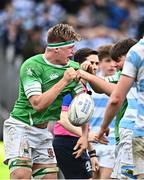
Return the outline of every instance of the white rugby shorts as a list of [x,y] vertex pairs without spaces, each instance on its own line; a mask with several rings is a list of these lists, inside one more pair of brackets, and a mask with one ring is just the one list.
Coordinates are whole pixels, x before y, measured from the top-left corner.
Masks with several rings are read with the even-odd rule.
[[22,157],[26,157],[31,159],[33,164],[34,163],[39,163],[43,164],[56,163],[56,160],[54,152],[52,145],[52,141],[53,137],[50,131],[48,131],[48,128],[43,129],[28,125],[27,124],[15,119],[11,117],[9,119],[5,120],[4,125],[4,139],[5,155],[5,159],[4,163],[6,163],[7,164],[9,159],[13,158]]

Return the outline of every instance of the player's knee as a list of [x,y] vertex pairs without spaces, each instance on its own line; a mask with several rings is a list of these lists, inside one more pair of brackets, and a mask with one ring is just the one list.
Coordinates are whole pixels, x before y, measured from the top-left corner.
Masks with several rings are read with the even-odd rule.
[[9,164],[10,175],[12,179],[26,179],[31,177],[32,169],[32,165],[31,160],[26,159],[28,160],[17,158],[9,160],[8,166]]
[[10,173],[11,180],[12,179],[31,179],[31,177],[32,171],[27,169],[21,168],[19,168],[15,170]]
[[34,179],[42,179],[47,177],[45,176],[48,176],[52,178],[50,179],[55,179],[57,176],[58,171],[59,171],[58,167],[45,167],[43,168],[39,168],[33,171],[32,175]]

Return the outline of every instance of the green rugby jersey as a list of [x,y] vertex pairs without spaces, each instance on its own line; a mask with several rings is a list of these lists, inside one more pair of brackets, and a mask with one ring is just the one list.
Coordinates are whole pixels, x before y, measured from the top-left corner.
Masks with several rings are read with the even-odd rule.
[[117,71],[114,75],[105,77],[105,80],[108,82],[115,83],[115,85],[118,81],[121,75],[121,71]]
[[41,112],[36,112],[38,111],[34,110],[29,101],[28,98],[33,95],[39,95],[46,91],[52,87],[62,78],[64,73],[67,68],[72,67],[76,69],[80,69],[79,64],[73,61],[69,60],[68,64],[64,66],[51,64],[43,57],[43,54],[39,54],[30,58],[23,63],[20,70],[19,90],[19,94],[18,98],[10,115],[14,118],[21,121],[31,125],[41,124],[50,120],[55,121],[59,119],[60,118],[61,106],[62,100],[64,95],[70,92],[74,95],[76,93],[74,89],[78,84],[78,82],[74,81],[67,85],[54,101],[49,107]]
[[[119,127],[120,121],[122,118],[125,112],[128,105],[127,99],[125,99],[125,100],[121,107],[120,108],[120,109],[117,114],[116,116],[115,123],[115,135],[116,143],[118,144],[120,140],[119,133]],[[121,73],[121,71],[116,72],[113,76],[106,77],[106,79],[105,80],[112,83],[117,83],[120,77]]]

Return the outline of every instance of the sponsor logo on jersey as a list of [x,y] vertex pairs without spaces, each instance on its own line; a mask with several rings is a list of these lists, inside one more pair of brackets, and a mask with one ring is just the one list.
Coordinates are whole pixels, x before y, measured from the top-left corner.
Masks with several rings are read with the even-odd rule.
[[50,75],[50,79],[53,80],[59,77],[60,76],[56,73],[54,73]]

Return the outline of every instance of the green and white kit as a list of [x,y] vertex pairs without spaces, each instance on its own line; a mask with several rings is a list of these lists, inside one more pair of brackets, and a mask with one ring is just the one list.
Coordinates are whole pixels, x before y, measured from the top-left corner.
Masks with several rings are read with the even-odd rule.
[[[116,116],[115,123],[115,133],[116,143],[118,144],[120,140],[119,133],[119,127],[120,121],[122,118],[126,110],[128,103],[126,98],[125,100],[120,108],[120,109],[117,114]],[[115,85],[118,81],[121,75],[121,71],[116,72],[113,76],[106,77],[105,80],[108,82],[115,83]]]
[[24,62],[20,70],[19,94],[18,100],[16,102],[13,110],[10,115],[14,118],[30,125],[34,125],[41,124],[50,120],[55,121],[59,119],[61,110],[61,103],[64,95],[70,92],[73,94],[75,94],[74,88],[78,85],[78,82],[74,81],[67,85],[52,104],[46,109],[41,112],[37,112],[37,111],[33,109],[28,99],[30,96],[35,95],[39,95],[45,92],[56,84],[63,76],[64,72],[67,68],[72,67],[76,69],[80,69],[79,64],[73,61],[69,60],[68,64],[64,66],[60,65],[55,65],[50,63],[45,59],[43,54],[39,54],[30,58]]

